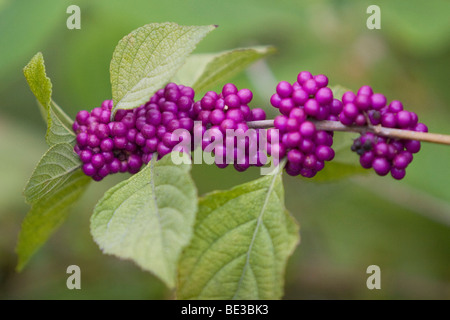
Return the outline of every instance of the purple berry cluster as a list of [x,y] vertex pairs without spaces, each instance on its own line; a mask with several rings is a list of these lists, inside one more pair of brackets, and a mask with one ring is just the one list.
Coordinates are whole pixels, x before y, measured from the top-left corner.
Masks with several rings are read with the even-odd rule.
[[[367,120],[373,125],[380,125],[384,127],[415,131],[420,132],[427,132],[428,128],[422,123],[418,123],[418,117],[416,113],[404,110],[403,105],[400,101],[394,100],[387,104],[387,100],[385,96],[379,93],[373,93],[371,86],[363,86],[358,91],[356,95],[352,92],[346,92],[343,96],[342,100],[344,105],[343,110],[338,119],[345,125],[351,125],[355,124],[361,126],[367,125]],[[350,149],[360,155],[360,164],[365,168],[373,168],[378,175],[385,176],[390,172],[392,177],[399,180],[405,176],[405,169],[413,159],[413,154],[418,152],[421,146],[420,141],[414,140],[402,140],[377,136],[369,132],[356,139]]]
[[309,72],[303,71],[297,75],[297,81],[292,84],[286,81],[281,81],[276,88],[276,92],[270,99],[272,106],[279,109],[281,114],[274,119],[274,129],[269,129],[267,137],[269,144],[268,153],[272,156],[276,155],[280,159],[287,155],[286,172],[290,175],[300,175],[310,178],[315,176],[317,172],[324,168],[324,162],[334,159],[334,151],[331,147],[333,143],[333,133],[316,129],[314,123],[308,120],[328,120],[337,121],[343,107],[341,101],[334,99],[331,89],[327,87],[329,79],[324,75],[313,75]]
[[95,108],[90,112],[83,110],[79,112],[73,125],[73,130],[77,135],[74,150],[79,156],[83,164],[82,169],[85,174],[92,177],[95,181],[99,181],[108,175],[120,172],[127,172],[134,174],[138,172],[142,166],[151,160],[153,153],[157,152],[159,159],[171,151],[179,140],[172,141],[172,132],[181,127],[191,132],[193,128],[193,106],[194,92],[192,88],[170,83],[161,89],[145,104],[137,108],[129,110],[118,110],[111,121],[112,100],[105,100],[100,107]]
[[[266,115],[263,109],[258,108],[250,109],[248,105],[254,96],[249,89],[242,89],[238,90],[234,84],[228,83],[223,86],[221,93],[217,93],[213,91],[208,91],[200,101],[195,102],[194,107],[195,120],[201,121],[202,126],[195,129],[201,131],[202,138],[202,149],[207,152],[214,152],[215,164],[220,168],[225,168],[231,163],[237,171],[244,171],[252,165],[261,166],[266,163],[266,154],[259,150],[258,145],[260,130],[250,131],[246,123],[250,121],[266,120]],[[227,134],[227,130],[235,130],[235,135],[231,136]],[[213,143],[218,137],[222,139],[221,144]],[[252,150],[251,145],[255,146]]]

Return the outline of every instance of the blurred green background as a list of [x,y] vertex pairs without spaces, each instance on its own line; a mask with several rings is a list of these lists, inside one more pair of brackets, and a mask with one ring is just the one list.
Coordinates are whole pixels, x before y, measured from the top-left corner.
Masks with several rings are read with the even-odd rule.
[[[96,202],[108,188],[126,177],[117,175],[98,183],[92,183],[88,191],[74,208],[68,220],[30,262],[21,274],[14,273],[16,258],[14,249],[21,222],[28,209],[21,192],[34,167],[46,149],[44,138],[45,128],[34,99],[23,77],[22,69],[37,51],[42,51],[46,60],[47,72],[53,83],[53,99],[73,117],[79,109],[91,109],[110,97],[109,64],[115,45],[127,33],[147,23],[171,21],[186,25],[216,24],[220,26],[199,45],[196,52],[211,52],[252,45],[275,45],[279,53],[232,79],[238,86],[252,88],[255,93],[253,106],[269,107],[268,98],[274,91],[276,81],[284,80],[293,81],[300,70],[328,74],[331,84],[339,84],[354,90],[365,83],[388,96],[388,100],[399,99],[435,132],[450,134],[450,34],[450,1],[294,1],[280,0],[213,1],[209,0],[128,1],[108,0],[84,1],[42,0],[38,1],[0,0],[0,299],[171,299],[174,295],[158,280],[129,262],[103,255],[90,236],[89,219]],[[285,177],[286,205],[300,223],[302,242],[289,261],[286,274],[285,299],[450,299],[450,146],[423,144],[422,149],[408,169],[406,178],[400,182],[370,174],[353,179],[323,183],[289,177]],[[245,174],[204,165],[194,167],[193,172],[200,194],[232,186],[258,177],[259,170],[251,170]],[[72,264],[80,265],[82,273],[82,290],[66,289],[66,267]],[[81,30],[66,29],[67,7],[73,3],[81,7]],[[381,30],[368,30],[366,9],[372,3],[381,7]],[[366,268],[373,264],[381,267],[381,290],[368,290]],[[340,140],[348,143],[352,136],[342,135]]]

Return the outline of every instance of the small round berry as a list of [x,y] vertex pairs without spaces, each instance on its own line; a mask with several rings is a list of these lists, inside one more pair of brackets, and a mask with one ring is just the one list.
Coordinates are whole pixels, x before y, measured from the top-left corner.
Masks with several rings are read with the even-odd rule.
[[279,105],[282,99],[279,95],[275,93],[271,96],[270,101],[271,105],[276,108],[279,108]]
[[292,110],[291,111],[289,115],[289,118],[293,118],[297,120],[299,124],[300,123],[303,123],[306,119],[306,114],[303,108],[295,108]]
[[299,132],[298,131],[294,132],[289,132],[286,136],[285,134],[286,140],[284,143],[288,148],[294,148],[298,146],[301,141],[301,136]]
[[375,158],[375,155],[373,151],[366,151],[360,158],[360,163],[363,168],[368,169],[372,167],[372,164]]
[[343,94],[342,99],[343,104],[352,103],[355,101],[356,97],[356,96],[353,92],[349,91],[348,91]]
[[314,117],[319,113],[320,106],[318,102],[314,99],[310,99],[305,103],[304,108],[304,109],[307,115]]
[[316,127],[315,126],[312,122],[308,121],[306,121],[301,124],[299,129],[300,133],[303,137],[311,138],[315,135],[316,131]]
[[155,109],[150,109],[152,110],[148,110],[146,114],[146,122],[149,124],[156,126],[160,124],[162,119],[161,113],[160,111]]
[[296,106],[303,106],[309,99],[309,94],[304,90],[300,88],[301,89],[296,89],[292,94],[292,100]]
[[118,136],[114,137],[114,144],[115,148],[120,149],[124,149],[127,143],[127,141],[126,137],[122,136]]
[[195,96],[195,92],[193,88],[186,86],[181,89],[181,93],[182,95],[187,97],[191,99],[194,99]]
[[228,94],[224,99],[225,105],[229,107],[230,108],[236,108],[240,107],[241,103],[239,97],[235,94]]
[[88,176],[92,176],[91,177],[95,175],[97,170],[96,169],[92,164],[93,163],[85,163],[82,167],[83,172]]
[[318,160],[323,161],[330,161],[334,158],[335,154],[334,150],[328,146],[322,145],[318,145],[320,146],[316,147],[315,154]]
[[364,95],[371,96],[373,93],[373,91],[371,87],[366,85],[367,86],[364,86],[360,87],[360,88],[357,93],[357,95]]
[[182,118],[179,120],[179,124],[180,128],[182,128],[189,131],[192,131],[194,125],[194,121],[190,118],[188,117],[184,117],[186,118]]
[[420,141],[416,140],[408,140],[404,145],[407,151],[408,151],[411,153],[415,153],[419,152],[421,148],[421,144]]
[[307,154],[304,158],[303,162],[303,166],[308,169],[315,169],[317,162],[317,157],[313,154]]
[[220,124],[220,128],[224,134],[226,134],[226,130],[231,129],[231,130],[235,130],[236,128],[236,122],[232,119],[228,119],[230,118],[226,119]]
[[296,165],[301,165],[304,159],[304,155],[297,149],[293,149],[288,151],[287,156],[288,161]]
[[300,85],[302,85],[308,80],[313,78],[313,77],[311,73],[307,71],[303,71],[299,73],[297,77],[297,80]]
[[404,129],[408,128],[411,124],[411,115],[409,111],[401,110],[403,111],[398,112],[396,116],[397,118],[397,124],[400,128]]
[[395,114],[391,113],[384,113],[381,118],[381,122],[382,126],[390,128],[395,128],[397,124],[397,118]]
[[88,135],[87,144],[88,146],[92,148],[99,147],[100,143],[100,140],[96,135],[92,134],[90,135]]
[[346,116],[344,112],[343,112],[339,114],[339,121],[343,124],[347,126],[348,126],[352,125],[353,121],[354,120]]
[[125,136],[127,132],[127,128],[125,124],[121,122],[115,122],[113,126],[112,133],[115,136]]
[[405,177],[406,173],[405,169],[401,169],[393,167],[392,169],[391,167],[391,175],[394,179],[399,180],[403,179]]
[[267,141],[271,143],[279,143],[280,139],[279,130],[275,128],[269,128],[267,131]]
[[201,106],[203,110],[210,110],[214,109],[216,101],[215,99],[208,95],[205,95],[201,100]]
[[313,141],[309,139],[302,139],[299,145],[299,149],[306,154],[313,153],[315,150],[315,145]]
[[171,152],[171,148],[167,146],[162,142],[160,142],[157,146],[157,151],[159,155],[159,158],[161,158],[167,154],[169,154]]
[[428,128],[425,124],[421,123],[419,123],[414,127],[414,131],[419,132],[428,132]]
[[142,158],[139,156],[135,154],[131,154],[128,159],[128,169],[135,173],[136,172],[138,172],[142,165]]
[[244,118],[243,114],[240,109],[230,109],[232,110],[228,110],[228,111],[226,114],[226,118],[229,119],[233,120],[236,124],[237,123],[244,121]]
[[91,160],[93,154],[91,150],[87,149],[86,150],[82,150],[79,155],[80,159],[83,163],[89,163]]
[[86,146],[88,143],[88,139],[89,137],[88,133],[84,132],[80,132],[76,137],[77,143],[80,147]]
[[278,95],[282,98],[289,98],[293,91],[292,85],[288,82],[286,81],[282,81],[280,82],[279,82],[276,88],[276,91]]
[[385,107],[387,102],[386,98],[383,94],[377,93],[376,93],[371,96],[371,104],[373,109],[378,110],[379,110]]
[[296,120],[298,119],[292,118],[288,118],[287,122],[286,123],[286,130],[289,132],[298,131],[299,129],[299,127],[300,123]]
[[396,100],[392,100],[388,107],[389,112],[396,113],[397,113],[403,110],[403,105],[400,101]]
[[310,79],[306,81],[305,81],[303,85],[302,86],[303,90],[304,90],[310,95],[314,95],[317,93],[318,89],[318,87],[316,82],[314,79]]
[[112,139],[110,138],[106,138],[101,141],[100,146],[101,150],[105,152],[112,151],[114,147],[114,143]]
[[372,165],[372,166],[376,173],[381,176],[384,176],[388,174],[391,168],[391,167],[387,159],[381,157],[377,157],[373,160]]
[[284,115],[288,116],[291,111],[295,108],[295,105],[292,99],[290,98],[285,98],[281,100],[279,106],[280,113],[281,113]]
[[87,119],[90,117],[90,113],[89,112],[85,110],[82,110],[78,112],[76,116],[76,121],[81,125],[87,124],[86,123]]
[[[409,161],[409,157],[404,153],[400,153],[395,156],[392,162],[394,167],[398,169],[405,169],[408,165],[410,163]],[[410,154],[412,153],[406,152]]]
[[333,94],[330,88],[327,87],[323,87],[318,90],[315,96],[316,100],[322,105],[327,105],[331,103],[333,99]]
[[279,115],[275,117],[274,122],[274,127],[281,131],[282,132],[286,132],[286,130],[287,122],[289,118],[283,115]]
[[113,174],[119,172],[120,168],[120,160],[116,159],[114,159],[108,164],[109,172]]
[[344,113],[346,117],[350,119],[355,119],[358,114],[359,114],[359,110],[357,106],[353,103],[346,103],[343,108],[343,115]]
[[365,94],[358,94],[356,98],[354,103],[358,108],[359,110],[366,111],[371,107],[371,97]]
[[91,159],[91,162],[94,167],[98,169],[102,167],[105,163],[104,157],[100,154],[94,154]]
[[258,121],[267,119],[266,118],[266,114],[264,110],[260,108],[255,108],[251,110],[252,118],[253,121]]
[[337,99],[333,99],[330,106],[330,110],[329,110],[332,115],[339,115],[342,111],[343,107],[343,103],[339,100]]
[[319,74],[314,76],[314,80],[315,80],[318,87],[321,88],[326,87],[328,84],[328,77],[322,74]]
[[237,94],[238,91],[236,86],[233,84],[231,83],[229,83],[224,85],[222,91],[222,95],[225,97],[231,94]]
[[360,113],[360,114],[357,115],[354,120],[355,124],[359,126],[365,126],[367,123],[365,115]]
[[251,102],[252,98],[253,98],[253,94],[251,90],[245,88],[238,91],[237,94],[240,99],[241,104],[245,105]]

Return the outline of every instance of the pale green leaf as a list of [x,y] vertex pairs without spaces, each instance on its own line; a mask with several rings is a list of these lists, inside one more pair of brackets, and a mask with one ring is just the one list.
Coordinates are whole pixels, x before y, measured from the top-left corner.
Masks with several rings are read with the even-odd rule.
[[44,118],[47,124],[46,140],[49,146],[52,146],[59,143],[73,143],[75,140],[75,134],[71,128],[73,122],[70,118],[56,103],[51,100],[52,90],[52,85],[50,80],[46,75],[44,59],[43,58],[42,53],[38,52],[31,60],[24,69],[24,74],[31,90],[37,99],[40,111]]
[[274,47],[270,46],[261,46],[257,47],[242,48],[211,54],[195,54],[190,56],[182,67],[175,76],[174,80],[185,85],[193,87],[196,92],[200,92],[208,90],[232,77],[246,68],[252,63],[269,55],[276,51]]
[[47,133],[46,136],[46,140],[49,146],[61,143],[66,143],[73,144],[75,140],[76,136],[71,127],[73,122],[65,112],[52,100],[49,109],[48,117],[49,116]]
[[215,26],[211,25],[205,26],[181,26],[174,23],[152,23],[139,28],[129,34],[120,40],[114,51],[110,67],[112,94],[114,105],[113,112],[119,109],[129,109],[134,108],[147,101],[151,95],[168,82],[182,65],[189,54],[194,50],[196,46]]
[[147,166],[134,176],[110,189],[99,202],[96,206],[91,221],[91,232],[95,240],[104,253],[116,255],[121,258],[132,260],[143,269],[152,272],[170,287],[175,285],[177,263],[182,249],[189,243],[193,232],[193,226],[197,209],[197,196],[195,186],[189,174],[190,166],[186,164],[176,165],[172,163],[171,156],[167,155],[159,161],[152,160]]
[[24,194],[28,203],[34,203],[52,192],[63,184],[82,166],[78,156],[73,151],[73,147],[69,144],[63,143],[52,146],[44,155],[39,162],[25,188]]
[[23,69],[24,74],[30,88],[40,104],[47,110],[51,101],[52,89],[52,84],[50,80],[46,75],[45,66],[43,56],[41,52],[38,52]]
[[69,208],[83,193],[91,179],[85,175],[81,170],[78,170],[62,185],[58,189],[54,189],[44,197],[35,202],[23,221],[16,250],[18,255],[18,261],[17,270],[21,271],[32,256],[47,240],[58,227],[63,223],[67,216]]
[[274,174],[236,187],[228,191],[213,192],[200,200],[192,241],[184,251],[179,266],[179,285],[177,295],[179,299],[280,299],[283,294],[285,267],[288,259],[299,241],[298,225],[286,210],[284,204],[284,193],[281,174]]

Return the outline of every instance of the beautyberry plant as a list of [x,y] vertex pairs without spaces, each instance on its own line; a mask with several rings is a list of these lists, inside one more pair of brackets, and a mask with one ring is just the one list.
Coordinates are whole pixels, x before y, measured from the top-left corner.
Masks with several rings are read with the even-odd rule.
[[[252,47],[205,55],[191,54],[195,45],[217,26],[181,26],[174,23],[154,23],[139,28],[120,40],[113,54],[110,67],[112,90],[112,97],[91,110],[80,110],[73,121],[52,99],[52,84],[46,73],[42,53],[36,54],[23,71],[47,122],[46,140],[49,148],[37,165],[24,191],[25,199],[32,207],[24,219],[17,246],[19,261],[16,269],[21,270],[67,216],[69,208],[78,200],[93,179],[96,183],[113,173],[128,173],[124,180],[106,192],[96,205],[91,220],[91,234],[104,253],[131,260],[160,279],[170,288],[174,288],[179,299],[280,299],[283,295],[284,271],[289,257],[299,242],[298,224],[285,208],[282,178],[283,168],[288,175],[310,178],[320,175],[327,162],[336,161],[333,146],[334,132],[347,131],[360,134],[349,148],[358,154],[362,168],[373,168],[378,175],[391,174],[394,179],[403,179],[406,168],[420,149],[420,141],[450,144],[449,136],[427,133],[427,127],[419,122],[416,113],[405,110],[400,102],[395,100],[388,104],[385,95],[374,93],[370,86],[362,86],[355,95],[350,90],[340,98],[325,75],[301,71],[294,82],[280,81],[274,90],[269,103],[281,113],[273,119],[266,119],[266,106],[252,107],[253,91],[226,82],[227,78],[273,52],[272,47]],[[239,172],[259,166],[263,177],[224,191],[215,191],[199,197],[190,173],[192,164],[198,165],[198,150],[201,162],[210,153],[216,166],[222,168],[232,165]]]

